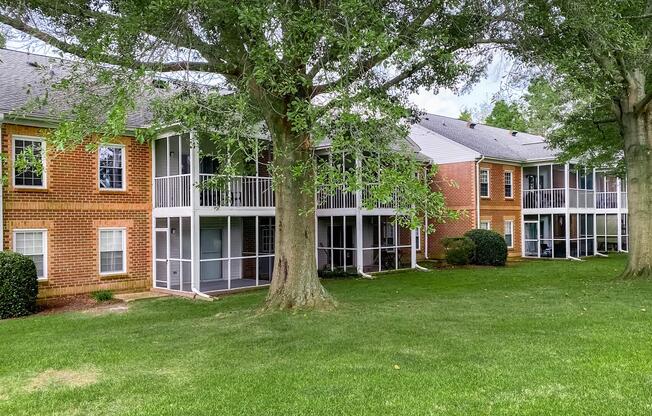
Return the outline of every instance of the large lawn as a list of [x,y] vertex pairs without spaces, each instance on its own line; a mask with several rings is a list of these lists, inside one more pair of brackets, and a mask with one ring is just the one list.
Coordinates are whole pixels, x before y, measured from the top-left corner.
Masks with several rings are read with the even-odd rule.
[[256,309],[266,293],[262,291],[232,296],[212,303],[169,298],[134,302],[127,313],[104,315],[69,313],[0,322],[0,415],[208,414],[223,415],[441,414],[446,415],[495,414],[652,414],[652,282],[622,282],[613,280],[624,264],[623,256],[582,262],[556,261],[523,262],[501,269],[463,269],[442,271],[397,273],[372,280],[345,280],[325,282],[340,304],[336,312],[256,315]]

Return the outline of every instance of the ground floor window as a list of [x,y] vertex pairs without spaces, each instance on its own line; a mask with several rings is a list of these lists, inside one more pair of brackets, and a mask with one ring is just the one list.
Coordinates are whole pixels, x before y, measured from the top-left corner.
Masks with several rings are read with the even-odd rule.
[[596,231],[597,251],[603,253],[611,251],[618,251],[618,233],[620,224],[618,222],[618,214],[596,214]]
[[342,271],[355,273],[357,270],[356,243],[357,221],[355,216],[328,216],[328,217],[317,217],[317,255],[318,269],[320,273],[331,271]]
[[13,234],[14,251],[30,258],[35,264],[37,272],[37,277],[40,279],[47,279],[47,230],[15,230]]
[[123,228],[104,228],[99,230],[100,274],[118,274],[126,272],[126,230]]
[[513,248],[514,244],[513,241],[514,221],[512,220],[505,220],[504,223],[504,237],[506,244],[508,248]]
[[485,230],[490,230],[491,228],[491,221],[485,220],[481,220],[479,224],[479,228]]
[[392,216],[384,216],[366,215],[362,217],[362,267],[364,272],[374,272],[411,267],[411,230],[398,224]]
[[628,214],[621,214],[621,250],[624,251],[628,251]]
[[422,228],[420,227],[418,228],[417,228],[415,236],[415,247],[416,251],[421,251],[421,238]]

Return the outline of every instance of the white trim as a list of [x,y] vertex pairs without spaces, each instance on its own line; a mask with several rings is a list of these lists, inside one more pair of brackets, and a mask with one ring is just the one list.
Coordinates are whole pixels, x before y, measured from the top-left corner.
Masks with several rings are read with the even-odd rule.
[[42,233],[43,245],[43,276],[38,277],[39,281],[48,281],[48,229],[14,229],[12,233],[12,248],[15,253],[16,251],[16,235],[19,233]]
[[[503,177],[504,187],[503,185],[504,198],[509,200],[513,200],[514,198],[514,171],[512,170],[504,170],[503,173]],[[506,174],[510,174],[510,194],[509,196],[505,194],[505,188],[507,184],[506,181]]]
[[[11,168],[12,184],[13,188],[20,189],[48,189],[47,184],[47,164],[46,149],[47,145],[46,141],[43,137],[22,135],[12,135],[11,143],[12,161],[12,170]],[[16,176],[15,163],[17,155],[15,148],[15,144],[16,140],[30,141],[35,142],[41,142],[42,175],[41,173],[42,184],[41,186],[21,185],[16,185]]]
[[[99,146],[97,152],[98,156],[97,167],[97,173],[98,189],[102,192],[123,192],[127,190],[127,176],[126,172],[127,168],[126,163],[126,146],[122,144],[104,144]],[[101,150],[103,148],[121,148],[121,156],[122,186],[121,188],[103,188],[101,182],[100,174]]]
[[[491,230],[491,220],[480,220],[478,229],[482,229]],[[482,224],[487,224],[487,228],[482,228]]]
[[[104,276],[119,275],[127,274],[127,231],[126,227],[99,227],[98,230],[98,267],[100,276]],[[101,236],[103,231],[122,231],[122,244],[123,262],[121,271],[101,272],[101,255],[102,251],[101,242]]]
[[513,249],[514,247],[514,220],[504,220],[503,236],[504,236],[508,235],[506,232],[506,226],[508,222],[510,225],[510,231],[509,236],[510,234],[511,236],[511,245],[507,245],[508,249]]
[[[487,199],[491,198],[490,185],[490,169],[488,168],[482,168],[482,166],[479,170],[479,192],[480,198]],[[483,172],[487,172],[487,183],[486,181],[487,189],[487,195],[482,195],[482,176]]]

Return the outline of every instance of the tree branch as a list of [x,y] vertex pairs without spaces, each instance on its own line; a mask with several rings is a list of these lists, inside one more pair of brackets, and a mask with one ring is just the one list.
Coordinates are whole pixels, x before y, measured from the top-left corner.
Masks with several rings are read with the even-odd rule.
[[635,103],[634,109],[635,113],[640,114],[644,111],[646,107],[652,100],[652,91],[649,91],[646,96],[636,104]]

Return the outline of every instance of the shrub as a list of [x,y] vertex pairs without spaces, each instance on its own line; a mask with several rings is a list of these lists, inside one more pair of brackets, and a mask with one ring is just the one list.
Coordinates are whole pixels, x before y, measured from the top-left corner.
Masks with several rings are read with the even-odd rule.
[[354,272],[350,271],[346,271],[342,268],[336,268],[333,270],[323,270],[318,273],[321,278],[328,279],[354,278],[359,277],[357,271]]
[[475,251],[472,260],[472,264],[484,265],[503,266],[506,264],[507,256],[507,246],[503,236],[491,230],[475,229],[467,232],[464,236],[471,239],[475,244]]
[[97,301],[98,302],[103,302],[113,300],[114,296],[113,292],[109,290],[99,290],[91,293],[91,297]]
[[445,257],[448,264],[455,265],[465,265],[470,263],[475,249],[475,243],[470,238],[464,237],[458,237],[454,238],[447,238],[441,239],[446,252]]
[[38,287],[37,272],[35,264],[29,257],[16,253],[15,252],[0,252],[0,319],[16,317],[29,315],[37,311],[37,299]]

